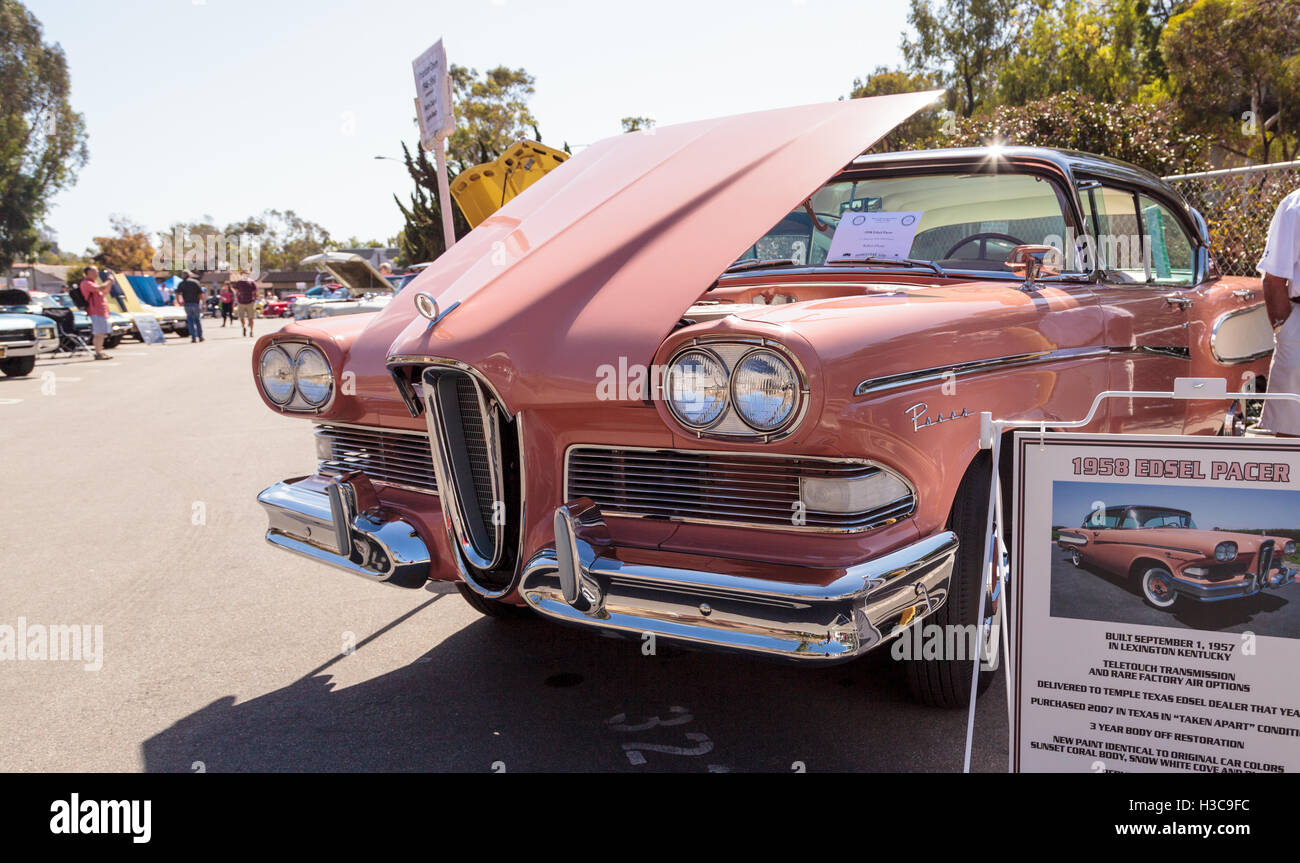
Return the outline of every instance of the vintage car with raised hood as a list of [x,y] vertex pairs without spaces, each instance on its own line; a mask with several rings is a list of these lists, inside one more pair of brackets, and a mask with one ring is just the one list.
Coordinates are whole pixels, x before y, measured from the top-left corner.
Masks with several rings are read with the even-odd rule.
[[[1205,224],[1167,184],[1142,170],[1102,158],[1047,149],[985,148],[859,156],[892,128],[936,98],[925,92],[776,110],[632,133],[593,144],[534,183],[435,260],[379,314],[298,322],[259,339],[251,361],[257,388],[269,409],[316,423],[316,468],[263,490],[269,543],[378,582],[418,589],[429,579],[454,582],[472,607],[494,617],[529,609],[547,620],[630,637],[821,664],[858,657],[921,620],[962,628],[986,655],[985,686],[994,669],[1001,597],[981,566],[992,460],[979,447],[979,413],[1052,424],[1081,419],[1103,389],[1168,391],[1177,377],[1262,377],[1271,343],[1258,280],[1222,278],[1213,265]],[[1225,424],[1221,402],[1109,400],[1085,430],[1214,434]],[[951,706],[969,703],[974,650],[967,657],[907,660],[909,687],[925,703]],[[1114,235],[1151,253],[1125,255]]]
[[320,267],[341,285],[342,290],[322,296],[312,296],[310,291],[291,305],[291,314],[296,319],[327,317],[377,312],[386,307],[394,294],[405,283],[393,277],[387,277],[374,268],[367,259],[355,253],[341,252],[326,252],[303,259],[302,264]]
[[1134,581],[1148,603],[1159,609],[1171,609],[1182,599],[1210,602],[1246,597],[1295,582],[1296,570],[1286,561],[1296,554],[1296,542],[1288,537],[1198,528],[1189,511],[1161,506],[1121,505],[1102,507],[1089,514],[1080,527],[1059,530],[1056,542],[1077,567],[1091,567]]

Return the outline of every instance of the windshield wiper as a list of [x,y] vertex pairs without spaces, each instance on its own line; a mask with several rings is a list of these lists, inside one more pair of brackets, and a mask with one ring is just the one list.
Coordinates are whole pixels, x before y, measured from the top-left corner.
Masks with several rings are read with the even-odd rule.
[[941,277],[948,277],[946,271],[937,264],[931,261],[907,258],[894,258],[873,256],[839,258],[825,261],[826,265],[853,265],[872,264],[907,267],[908,268],[921,267],[929,269]]
[[724,274],[762,268],[771,268],[795,266],[804,264],[793,259],[783,258],[779,259],[750,259],[735,262],[724,270]]

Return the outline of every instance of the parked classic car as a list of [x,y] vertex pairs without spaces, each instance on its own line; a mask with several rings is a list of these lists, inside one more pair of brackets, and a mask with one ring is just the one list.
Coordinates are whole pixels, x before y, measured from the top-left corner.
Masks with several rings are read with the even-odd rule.
[[326,252],[303,259],[302,264],[321,267],[340,283],[347,290],[318,298],[305,298],[293,304],[292,311],[295,319],[339,316],[380,311],[385,308],[403,283],[391,281],[377,270],[363,257],[354,253],[338,252]]
[[262,317],[272,318],[291,317],[293,304],[307,295],[300,293],[294,293],[267,300],[263,305],[261,311]]
[[1170,609],[1182,598],[1208,602],[1245,597],[1294,582],[1297,569],[1287,565],[1286,558],[1296,554],[1296,543],[1291,538],[1229,531],[1198,529],[1189,511],[1157,506],[1125,505],[1105,507],[1090,514],[1079,528],[1058,530],[1057,545],[1068,552],[1076,567],[1092,566],[1130,579],[1138,579],[1144,599],[1157,608]]
[[[857,155],[936,96],[931,92],[845,101],[658,128],[592,144],[494,213],[425,270],[379,314],[295,323],[259,339],[251,360],[259,391],[269,409],[316,423],[317,468],[262,491],[270,543],[378,582],[418,589],[429,579],[454,582],[471,606],[492,617],[530,609],[546,619],[610,633],[821,664],[860,656],[925,617],[981,638],[991,676],[1001,604],[981,565],[991,462],[979,446],[979,412],[1051,424],[1083,417],[1097,392],[1109,389],[1169,390],[1176,376],[1262,376],[1267,358],[1261,334],[1240,323],[1263,316],[1259,281],[1220,277],[1210,253],[1205,224],[1163,181],[1109,159],[1045,149],[977,149]],[[1216,433],[1224,423],[1222,403],[1108,401],[1087,431]],[[969,703],[970,656],[908,660],[909,684],[917,697],[936,706]],[[1103,257],[1047,268],[1051,235],[1101,247]],[[1145,229],[1156,254],[1134,265],[1105,242],[1111,234]],[[876,212],[892,255],[874,251],[856,216]],[[976,621],[981,590],[988,594],[985,619]]]
[[2,289],[0,293],[0,371],[8,378],[28,375],[34,370],[37,357],[41,354],[57,350],[59,343],[57,326],[51,318],[27,312],[30,297],[26,291],[18,289]]
[[142,301],[126,276],[121,274],[114,275],[115,290],[111,291],[107,301],[110,312],[118,312],[133,319],[132,334],[138,341],[144,341],[138,329],[134,324],[134,315],[147,314],[156,319],[164,334],[171,333],[181,337],[188,336],[188,325],[184,309],[174,304],[155,306]]

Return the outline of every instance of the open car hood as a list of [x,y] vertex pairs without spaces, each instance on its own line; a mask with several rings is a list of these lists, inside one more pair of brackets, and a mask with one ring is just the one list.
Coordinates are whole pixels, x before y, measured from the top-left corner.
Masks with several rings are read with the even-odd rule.
[[355,295],[362,295],[366,293],[391,293],[394,287],[364,257],[351,253],[329,252],[304,258],[301,264],[322,267]]
[[[490,378],[510,410],[590,395],[600,364],[647,363],[684,311],[748,246],[860,153],[941,94],[933,91],[794,107],[650,129],[597,142],[547,174],[483,222],[407,286],[379,316],[389,325],[375,327],[376,334],[404,326],[388,348],[391,357],[437,356],[469,363]],[[431,293],[446,316],[433,327],[413,308],[418,292]]]

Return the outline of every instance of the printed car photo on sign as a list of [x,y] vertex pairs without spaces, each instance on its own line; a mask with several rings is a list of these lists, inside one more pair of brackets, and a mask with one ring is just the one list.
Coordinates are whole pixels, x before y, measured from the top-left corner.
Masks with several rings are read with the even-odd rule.
[[1054,482],[1051,542],[1052,616],[1181,627],[1220,632],[1253,632],[1281,637],[1300,638],[1300,589],[1294,585],[1300,566],[1300,492],[1276,490],[1075,482]]

